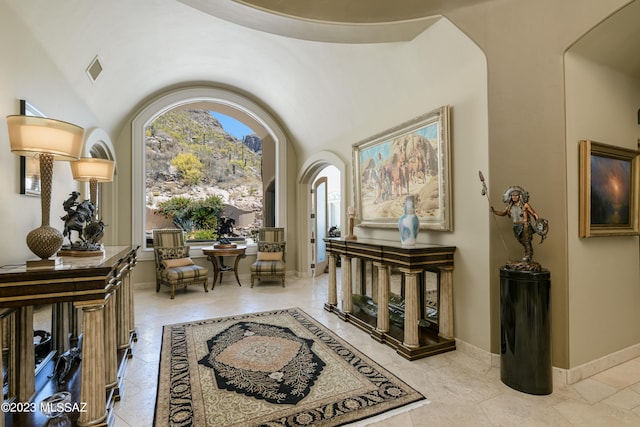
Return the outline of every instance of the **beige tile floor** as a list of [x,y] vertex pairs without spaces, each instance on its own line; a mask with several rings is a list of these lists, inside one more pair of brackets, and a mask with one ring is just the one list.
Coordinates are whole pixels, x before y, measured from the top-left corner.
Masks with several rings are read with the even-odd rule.
[[171,301],[166,287],[157,294],[153,286],[136,286],[135,297],[138,340],[124,378],[123,398],[115,407],[116,427],[145,427],[153,425],[162,325],[243,313],[294,307],[299,307],[425,395],[431,403],[372,424],[376,426],[406,427],[421,426],[640,426],[640,358],[632,360],[570,386],[555,386],[553,393],[547,396],[534,396],[515,391],[501,382],[499,369],[463,353],[459,350],[411,362],[405,360],[388,347],[372,340],[368,335],[323,309],[326,299],[327,275],[314,279],[287,278],[287,287],[266,283],[250,289],[247,278],[241,281],[246,285],[238,288],[234,278],[228,277],[212,291],[208,293],[195,286],[176,292],[176,298]]

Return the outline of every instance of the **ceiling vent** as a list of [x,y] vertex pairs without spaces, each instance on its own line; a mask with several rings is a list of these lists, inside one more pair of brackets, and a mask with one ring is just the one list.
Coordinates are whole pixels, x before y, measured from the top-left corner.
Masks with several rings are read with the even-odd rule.
[[103,70],[102,64],[100,62],[98,57],[96,56],[90,64],[86,71],[88,75],[92,82],[95,82]]

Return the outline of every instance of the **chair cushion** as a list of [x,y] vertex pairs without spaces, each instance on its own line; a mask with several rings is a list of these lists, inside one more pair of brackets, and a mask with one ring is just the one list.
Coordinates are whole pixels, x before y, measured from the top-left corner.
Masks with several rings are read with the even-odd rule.
[[169,268],[180,267],[184,266],[193,265],[194,263],[191,258],[185,257],[186,258],[164,259],[162,262],[165,268]]
[[285,270],[285,263],[278,261],[257,261],[251,265],[251,270],[253,273],[266,274],[284,274]]
[[188,279],[195,279],[209,275],[208,274],[208,269],[194,264],[192,265],[169,268],[161,270],[160,273],[162,277],[169,281],[183,280]]
[[279,252],[258,252],[257,255],[257,261],[282,261],[282,252],[277,251]]
[[258,252],[281,252],[284,250],[285,242],[259,242],[258,245]]
[[189,257],[189,246],[178,246],[176,247],[159,247],[155,249],[158,256],[158,260],[161,262],[168,259],[176,259],[185,258]]

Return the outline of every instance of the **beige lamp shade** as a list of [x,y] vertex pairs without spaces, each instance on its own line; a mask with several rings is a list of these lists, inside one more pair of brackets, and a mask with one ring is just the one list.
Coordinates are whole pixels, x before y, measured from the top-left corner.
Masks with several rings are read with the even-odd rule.
[[73,161],[70,163],[73,176],[74,179],[80,181],[88,181],[95,180],[95,182],[109,182],[113,181],[115,163],[111,160],[96,158],[82,158],[79,160]]
[[54,160],[77,160],[80,156],[83,144],[84,129],[75,125],[65,122],[41,117],[21,115],[7,116],[7,122],[10,140],[11,151],[15,154],[27,157],[38,157],[41,177],[41,209],[42,225],[27,234],[26,242],[29,249],[42,259],[34,261],[28,260],[26,264],[28,268],[32,266],[39,268],[44,267],[55,267],[58,261],[50,258],[59,250],[62,245],[64,238],[60,231],[49,225],[50,215],[51,192]]
[[77,160],[80,156],[83,144],[84,129],[70,123],[48,118],[20,115],[7,116],[7,122],[12,152],[17,155],[32,157],[42,153],[51,154],[55,160]]

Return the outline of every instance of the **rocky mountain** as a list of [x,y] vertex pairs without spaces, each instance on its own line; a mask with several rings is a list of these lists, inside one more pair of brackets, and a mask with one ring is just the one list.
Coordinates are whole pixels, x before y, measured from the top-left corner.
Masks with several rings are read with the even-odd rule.
[[250,135],[244,138],[244,142],[227,133],[218,120],[205,110],[174,110],[161,115],[146,128],[146,178],[147,209],[152,210],[161,202],[175,196],[183,196],[201,200],[211,195],[219,195],[224,203],[235,206],[241,210],[255,212],[257,217],[261,217],[262,205],[261,155],[262,141],[255,135]]
[[257,135],[253,134],[252,135],[248,135],[244,137],[244,144],[255,152],[259,153],[260,152],[262,151],[262,140]]

